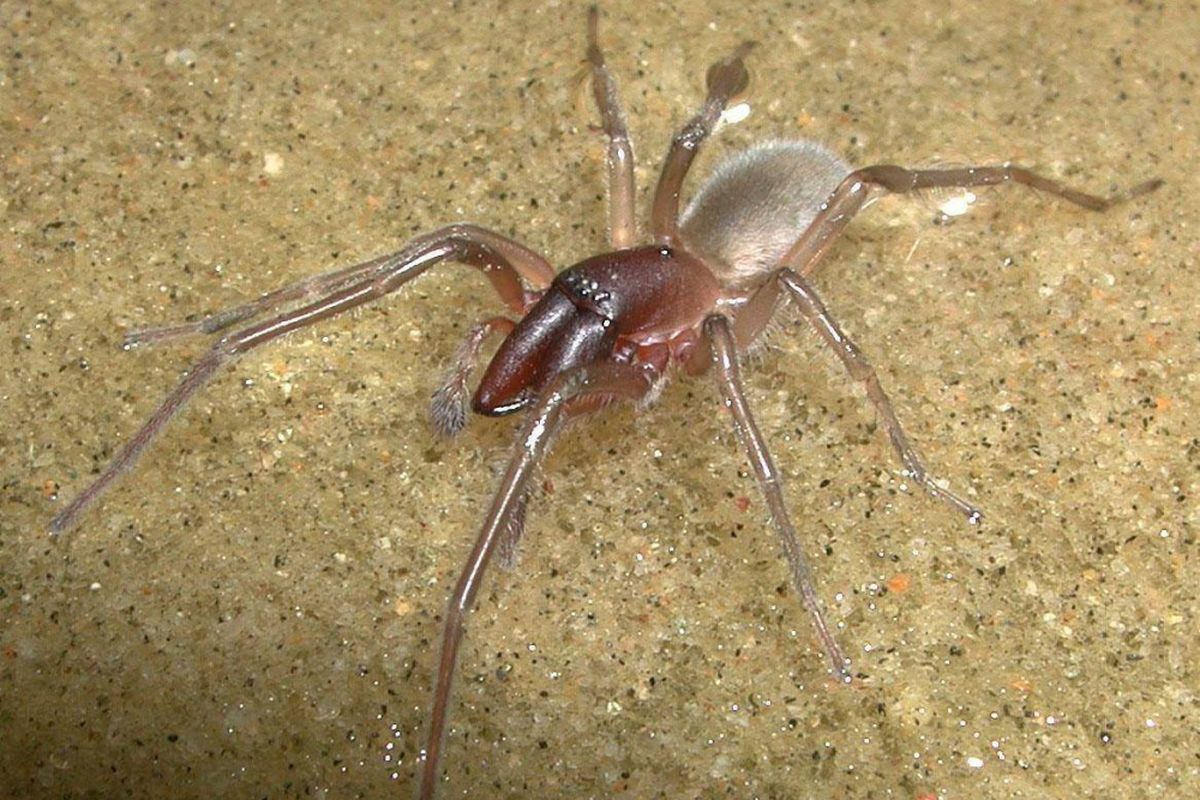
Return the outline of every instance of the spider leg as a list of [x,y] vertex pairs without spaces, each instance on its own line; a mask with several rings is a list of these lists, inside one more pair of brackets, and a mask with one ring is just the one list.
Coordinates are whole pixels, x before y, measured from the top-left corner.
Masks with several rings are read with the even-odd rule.
[[525,529],[526,511],[528,505],[529,495],[528,491],[520,499],[508,518],[504,529],[501,533],[497,548],[497,557],[500,568],[506,571],[512,571],[517,568],[520,558],[520,541]]
[[[308,302],[329,294],[367,276],[387,270],[399,254],[387,254],[356,264],[307,277],[263,295],[249,302],[213,313],[196,321],[141,329],[126,333],[123,346],[130,348],[145,344],[154,344],[191,335],[216,333],[239,322],[264,314],[291,302]],[[553,280],[554,269],[543,257],[515,241],[501,235],[473,225],[461,224],[436,231],[425,238],[441,235],[453,235],[478,239],[482,247],[490,248],[492,256],[525,279],[529,284],[538,289],[545,288]],[[496,277],[492,279],[503,299],[512,306],[513,292],[509,285],[510,281],[506,275],[498,283]],[[515,312],[524,310],[514,307]]]
[[139,329],[127,332],[123,344],[127,350],[146,344],[155,344],[192,335],[211,334],[289,302],[298,301],[309,301],[354,281],[385,263],[392,256],[384,255],[367,261],[311,276],[264,294],[252,301],[219,311],[194,321]]
[[[221,367],[250,350],[300,328],[331,317],[391,293],[432,266],[451,259],[478,267],[488,276],[500,297],[519,312],[526,306],[528,295],[517,276],[522,273],[548,284],[552,276],[550,267],[538,257],[537,263],[523,258],[529,251],[506,238],[471,225],[454,225],[418,238],[393,256],[368,262],[373,268],[360,274],[357,280],[336,288],[313,301],[221,337],[177,385],[111,461],[101,474],[51,520],[50,531],[58,535],[72,526],[79,515],[105,491],[113,481],[134,465],[144,450],[171,419]],[[545,272],[535,267],[538,263],[545,265]],[[514,264],[513,254],[522,271]]]
[[672,245],[677,237],[681,187],[685,177],[701,145],[712,133],[721,115],[729,104],[746,90],[749,84],[749,75],[743,60],[754,46],[755,42],[744,42],[728,57],[711,65],[706,74],[707,97],[700,111],[676,133],[669,148],[655,192],[651,214],[652,231],[656,242],[666,245]]
[[521,428],[508,466],[494,495],[494,499],[450,598],[444,628],[432,708],[422,756],[419,799],[431,800],[435,793],[446,730],[447,713],[460,645],[464,634],[467,615],[481,586],[483,576],[492,555],[497,549],[515,548],[521,529],[530,480],[548,451],[554,437],[568,419],[591,407],[587,400],[595,396],[636,400],[645,395],[658,380],[658,371],[651,367],[607,362],[558,376],[540,395]]
[[796,303],[801,313],[833,352],[838,356],[850,377],[863,385],[896,453],[907,472],[933,496],[964,515],[970,524],[978,524],[982,518],[981,511],[954,493],[940,486],[929,473],[921,457],[911,443],[900,422],[874,368],[830,313],[813,286],[795,272],[784,268],[779,274],[778,281]]
[[828,248],[850,221],[864,206],[875,188],[891,193],[909,193],[923,189],[940,187],[959,188],[1017,183],[1051,194],[1089,210],[1102,211],[1159,188],[1164,182],[1157,178],[1145,181],[1124,192],[1105,197],[1084,193],[1020,166],[972,167],[941,169],[911,170],[893,165],[877,165],[856,170],[845,178],[826,201],[813,221],[780,262],[807,276],[818,264]]
[[[656,400],[665,384],[664,377],[668,359],[664,345],[660,357],[657,344],[643,349],[650,358],[644,358],[639,352],[638,359],[632,366],[625,361],[610,365],[595,365],[589,378],[590,390],[573,395],[566,403],[564,424],[579,417],[596,412],[624,399],[633,399],[639,410]],[[504,569],[514,569],[519,559],[519,541],[524,532],[525,512],[528,499],[527,493],[510,518],[499,545],[500,566]]]
[[851,378],[862,383],[895,451],[906,471],[932,495],[966,516],[968,523],[977,524],[983,519],[981,511],[949,490],[941,487],[931,475],[903,428],[873,366],[833,317],[815,289],[808,281],[792,270],[785,268],[780,270],[747,301],[732,324],[734,338],[738,348],[745,349],[767,326],[777,306],[782,290],[795,302],[803,316],[840,360]]
[[770,517],[789,565],[793,583],[808,613],[834,675],[842,682],[849,682],[851,678],[848,663],[827,624],[813,582],[812,573],[787,510],[782,493],[782,480],[769,453],[766,442],[756,424],[743,390],[737,358],[737,348],[729,321],[723,316],[715,314],[708,317],[704,324],[704,333],[710,344],[713,361],[726,407],[730,410],[738,436],[745,449],[766,501]]
[[633,247],[636,241],[634,155],[615,82],[606,64],[598,40],[599,10],[593,5],[588,11],[587,58],[591,69],[593,95],[601,117],[602,127],[608,139],[607,161],[609,197],[610,244],[615,250]]

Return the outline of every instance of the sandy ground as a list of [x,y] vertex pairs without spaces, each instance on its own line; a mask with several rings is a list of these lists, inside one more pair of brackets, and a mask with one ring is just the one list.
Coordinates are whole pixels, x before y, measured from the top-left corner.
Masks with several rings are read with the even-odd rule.
[[[547,466],[518,571],[492,575],[468,630],[446,764],[445,797],[1072,798],[1197,796],[1197,349],[1197,11],[1187,5],[889,2],[804,6],[740,0],[717,14],[692,4],[606,2],[603,35],[637,139],[640,187],[650,186],[671,132],[699,103],[705,66],[744,39],[755,39],[753,116],[722,133],[697,166],[763,137],[818,138],[857,164],[1024,163],[1093,192],[1163,175],[1162,191],[1100,216],[1016,188],[990,191],[950,227],[931,224],[939,198],[881,200],[856,222],[815,281],[874,363],[935,472],[983,507],[988,518],[975,529],[906,483],[863,397],[802,325],[790,323],[748,368],[750,395],[779,463],[827,605],[860,678],[846,689],[830,680],[768,529],[762,504],[709,381],[677,380],[647,413],[617,410],[566,435]],[[499,307],[477,273],[451,266],[356,316],[319,325],[240,361],[206,390],[129,477],[86,515],[68,543],[50,541],[45,524],[142,420],[206,344],[120,351],[123,330],[205,314],[312,272],[395,249],[412,234],[463,218],[515,235],[563,266],[605,247],[603,146],[581,77],[584,9],[567,3],[300,5],[251,1],[221,7],[132,3],[0,4],[1,330],[8,354],[0,381],[0,795],[7,797],[391,797],[410,793],[444,604],[512,437],[513,420],[475,420],[458,441],[437,441],[425,422],[427,397],[467,326]]]

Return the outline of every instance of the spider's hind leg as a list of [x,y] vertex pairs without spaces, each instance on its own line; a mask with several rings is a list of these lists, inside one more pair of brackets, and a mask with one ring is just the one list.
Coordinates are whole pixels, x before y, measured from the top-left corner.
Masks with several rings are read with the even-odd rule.
[[948,489],[942,487],[929,473],[921,457],[911,443],[893,408],[889,397],[882,387],[875,369],[828,311],[814,288],[803,277],[785,268],[780,272],[776,282],[783,287],[804,317],[841,361],[850,377],[862,384],[896,453],[910,476],[930,494],[965,516],[969,524],[978,524],[983,516],[980,510]]
[[608,140],[607,161],[609,192],[609,213],[610,243],[615,250],[631,247],[636,243],[634,156],[627,125],[621,106],[615,82],[606,64],[598,39],[599,10],[594,6],[589,9],[587,58],[591,69],[593,95],[601,117],[602,127]]
[[1103,196],[1085,193],[1026,168],[1014,165],[960,167],[944,169],[911,169],[889,164],[881,164],[858,169],[846,176],[821,207],[820,211],[780,261],[783,266],[790,267],[803,276],[810,274],[845,228],[876,192],[908,194],[931,188],[966,188],[1018,184],[1046,193],[1088,210],[1101,212],[1156,190],[1165,182],[1156,177],[1139,183],[1125,191]]

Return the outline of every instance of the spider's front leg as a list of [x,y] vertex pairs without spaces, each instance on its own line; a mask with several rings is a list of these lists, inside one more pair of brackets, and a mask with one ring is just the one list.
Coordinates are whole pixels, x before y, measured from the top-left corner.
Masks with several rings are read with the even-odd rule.
[[138,329],[125,333],[123,344],[127,350],[147,344],[156,344],[194,335],[205,335],[219,332],[235,324],[260,315],[291,302],[307,302],[326,295],[367,275],[388,261],[393,255],[384,255],[364,262],[313,275],[262,295],[252,301],[218,311],[194,321]]
[[168,422],[220,368],[254,348],[301,328],[335,316],[393,292],[434,265],[446,261],[457,261],[479,268],[488,277],[497,293],[508,306],[521,313],[527,306],[532,295],[520,284],[522,276],[538,290],[547,287],[553,278],[553,268],[540,256],[509,238],[473,225],[452,225],[416,239],[397,253],[296,283],[228,312],[221,312],[194,325],[172,326],[169,334],[147,337],[152,340],[216,329],[278,307],[319,287],[324,291],[317,299],[221,337],[168,395],[95,480],[51,520],[50,531],[60,535],[122,474],[130,468]]
[[432,707],[421,757],[422,763],[418,799],[432,800],[437,786],[449,704],[460,646],[465,630],[467,616],[481,585],[486,568],[495,552],[514,551],[521,534],[530,481],[565,422],[619,399],[637,401],[653,391],[661,379],[660,371],[652,365],[605,362],[559,375],[542,391],[521,428],[508,466],[494,495],[493,501],[451,596],[444,626]]
[[[213,313],[196,321],[135,330],[126,334],[123,345],[127,348],[158,343],[188,336],[217,333],[235,324],[264,314],[293,302],[311,302],[365,278],[396,268],[396,261],[405,251],[399,251],[356,264],[313,275],[266,293],[251,301]],[[519,314],[531,301],[511,272],[515,272],[537,289],[545,288],[553,278],[554,268],[539,254],[508,238],[478,226],[462,223],[443,228],[414,240],[406,250],[419,246],[423,241],[434,242],[440,239],[463,240],[461,262],[473,263],[465,245],[473,239],[480,247],[475,259],[492,257],[508,268],[492,274],[487,263],[474,263],[485,271],[502,300]]]

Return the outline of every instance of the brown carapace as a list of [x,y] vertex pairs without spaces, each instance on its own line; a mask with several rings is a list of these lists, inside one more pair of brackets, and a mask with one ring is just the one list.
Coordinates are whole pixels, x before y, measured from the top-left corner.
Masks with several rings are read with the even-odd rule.
[[397,253],[311,277],[198,321],[130,333],[126,346],[160,342],[194,334],[214,334],[255,318],[261,319],[220,337],[103,471],[50,522],[53,533],[64,533],[115,479],[130,468],[166,424],[219,369],[249,351],[296,330],[389,295],[434,265],[459,261],[481,269],[514,317],[492,317],[471,329],[432,405],[432,423],[439,433],[453,436],[465,426],[470,378],[488,336],[505,335],[469,401],[472,411],[494,416],[526,412],[513,453],[448,605],[417,796],[430,799],[437,788],[452,684],[465,621],[494,552],[511,553],[523,531],[531,478],[563,424],[619,400],[649,402],[674,363],[693,376],[712,370],[761,489],[796,590],[808,612],[833,674],[850,681],[849,666],[824,619],[802,547],[784,502],[782,482],[747,403],[739,373],[738,357],[759,338],[785,301],[796,308],[865,390],[907,475],[974,524],[982,517],[974,506],[935,482],[907,437],[873,368],[832,316],[807,278],[851,219],[876,193],[910,193],[920,189],[1020,183],[1097,212],[1160,186],[1155,179],[1108,198],[1085,194],[1015,165],[914,170],[886,164],[856,170],[821,145],[804,141],[769,142],[732,157],[717,169],[680,214],[680,190],[696,153],[749,83],[744,61],[753,44],[746,43],[707,70],[707,97],[699,111],[673,137],[654,193],[648,244],[639,244],[634,211],[634,159],[616,88],[598,44],[598,12],[588,14],[587,62],[607,144],[611,251],[587,259],[557,274],[543,257],[507,237],[470,224],[451,225],[415,239]]

